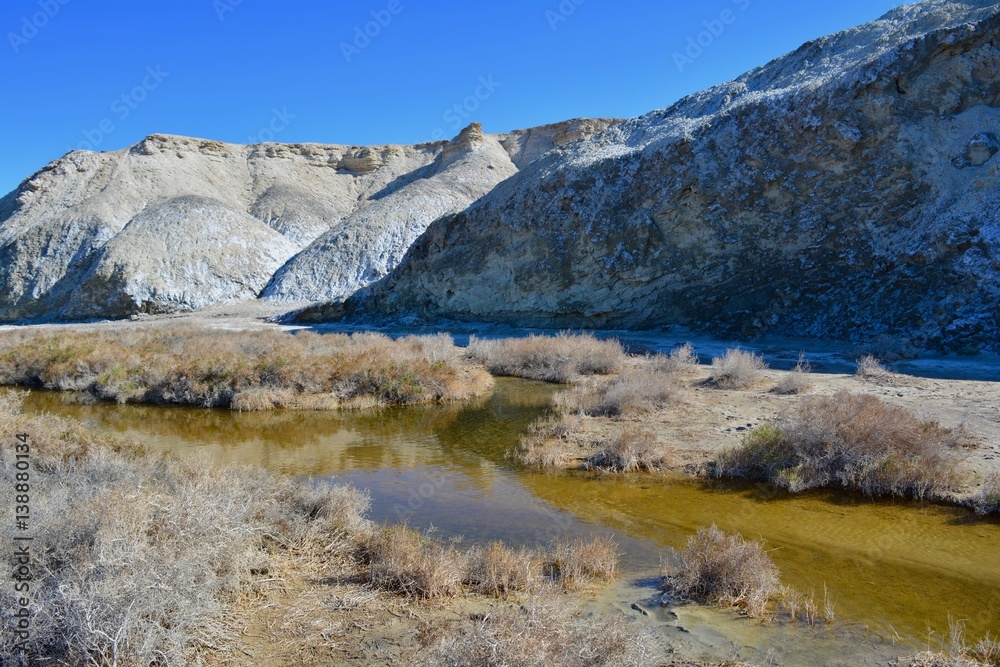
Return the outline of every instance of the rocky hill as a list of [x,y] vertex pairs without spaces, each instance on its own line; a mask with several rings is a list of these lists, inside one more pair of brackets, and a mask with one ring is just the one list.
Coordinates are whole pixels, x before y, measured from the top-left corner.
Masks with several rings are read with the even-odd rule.
[[106,318],[198,308],[220,302],[255,299],[267,285],[267,298],[306,301],[346,296],[394,267],[414,239],[438,216],[458,212],[546,151],[614,125],[614,119],[581,119],[499,135],[486,135],[474,124],[452,141],[406,146],[352,146],[272,143],[245,146],[177,136],[153,135],[127,149],[111,152],[74,151],[46,166],[0,201],[0,321]]
[[931,0],[895,9],[879,20],[811,43],[743,76],[540,157],[465,210],[434,221],[392,273],[346,300],[309,308],[299,315],[300,320],[451,318],[546,326],[640,328],[681,323],[721,334],[776,334],[863,339],[889,333],[934,348],[967,352],[1000,348],[1000,121],[1000,6],[992,2]]

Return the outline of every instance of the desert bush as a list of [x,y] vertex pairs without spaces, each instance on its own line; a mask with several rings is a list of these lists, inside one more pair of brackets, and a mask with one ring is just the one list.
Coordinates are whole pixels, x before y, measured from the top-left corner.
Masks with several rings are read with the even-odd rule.
[[673,373],[646,369],[630,369],[621,373],[604,388],[599,403],[583,412],[590,415],[631,416],[650,413],[663,408],[676,401],[680,390]]
[[659,355],[654,358],[656,370],[672,374],[679,374],[695,369],[699,364],[699,360],[693,346],[689,343],[685,343],[675,348],[667,355]]
[[[7,398],[0,405],[0,440],[10,442],[19,431],[30,434],[32,506],[32,590],[35,610],[26,659],[32,664],[101,665],[197,664],[206,650],[226,651],[237,638],[231,621],[233,605],[257,591],[265,572],[293,568],[305,552],[332,570],[351,562],[352,534],[364,528],[368,496],[349,487],[314,486],[252,469],[221,468],[149,455],[126,441],[93,435],[77,423],[50,416],[28,417],[19,413],[15,399]],[[0,484],[12,487],[17,472],[12,451],[0,447]],[[20,664],[8,632],[0,640],[0,664]],[[15,609],[13,587],[2,587],[0,601],[4,609]],[[13,540],[13,526],[3,528],[5,540]]]
[[367,564],[367,583],[376,588],[418,598],[428,599],[457,596],[462,590],[463,575],[467,569],[464,555],[452,547],[441,543],[428,534],[411,529],[405,525],[385,525],[375,529],[361,544],[362,561]]
[[475,546],[467,553],[468,569],[465,581],[478,592],[490,595],[504,595],[514,592],[535,591],[542,585],[542,559],[538,554],[524,548],[516,551],[500,542],[493,542],[485,547]]
[[655,436],[648,431],[633,427],[629,427],[621,431],[606,445],[590,456],[585,463],[585,468],[607,472],[657,471],[670,467],[675,461],[674,452],[668,447],[657,442]]
[[572,458],[571,451],[577,448],[582,419],[578,415],[558,414],[540,417],[530,424],[527,433],[520,438],[519,445],[507,453],[507,458],[526,467],[541,469],[565,467]]
[[861,357],[856,360],[856,375],[861,378],[871,380],[882,380],[890,378],[893,374],[889,369],[885,367],[879,359],[874,356],[869,354]]
[[544,590],[522,604],[505,606],[486,614],[468,619],[436,641],[418,656],[417,664],[429,667],[537,667],[542,664],[557,667],[636,667],[653,664],[653,638],[649,632],[628,621],[622,614],[616,614],[595,618],[588,618],[573,608],[565,598]]
[[721,389],[744,389],[752,386],[759,382],[768,366],[761,355],[738,349],[728,349],[723,357],[713,357],[710,382]]
[[774,389],[774,393],[785,395],[798,394],[807,390],[810,386],[808,375],[812,369],[811,365],[806,359],[804,353],[800,353],[798,361],[795,367],[788,373],[782,376],[779,382]]
[[610,537],[596,537],[589,539],[558,539],[552,544],[548,557],[548,569],[560,579],[566,587],[571,588],[582,585],[594,580],[610,581],[614,579],[621,553],[618,544]]
[[486,393],[493,381],[485,371],[469,364],[449,336],[411,336],[394,341],[381,334],[317,334],[309,332],[290,333],[273,330],[246,332],[180,326],[155,328],[57,332],[21,331],[0,333],[0,383],[64,390],[85,391],[105,400],[223,407],[241,410],[261,410],[279,407],[302,408],[353,407],[461,400]]
[[488,340],[471,337],[467,351],[470,357],[483,363],[489,372],[495,375],[520,377],[562,383],[573,382],[582,376],[612,374],[618,372],[626,357],[624,349],[618,340],[599,340],[591,333],[573,334],[563,332],[555,336],[532,335],[522,338]]
[[939,497],[959,483],[955,466],[943,453],[957,443],[957,435],[933,422],[922,422],[906,410],[890,405],[872,395],[855,395],[842,391],[832,397],[814,397],[801,402],[795,419],[784,429],[768,425],[753,431],[737,449],[721,453],[716,462],[716,475],[768,480],[793,492],[827,486],[837,486],[858,490],[870,495],[890,495],[926,498]]
[[1000,474],[995,473],[985,480],[981,488],[968,502],[969,506],[979,515],[986,515],[994,513],[1000,513]]
[[729,535],[714,526],[699,528],[694,536],[690,537],[684,549],[674,552],[677,562],[677,566],[664,574],[663,585],[668,592],[680,598],[739,608],[752,617],[761,618],[766,614],[768,601],[778,593],[779,572],[761,542],[749,542],[739,534]]

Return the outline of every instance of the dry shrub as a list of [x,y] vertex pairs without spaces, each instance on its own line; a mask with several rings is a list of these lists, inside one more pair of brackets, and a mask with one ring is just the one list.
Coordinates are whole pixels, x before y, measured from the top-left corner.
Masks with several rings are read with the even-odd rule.
[[614,579],[621,553],[618,544],[610,537],[595,537],[588,540],[580,538],[571,540],[567,538],[558,540],[553,543],[549,555],[549,569],[569,588],[580,586],[594,580],[610,581]]
[[654,358],[655,364],[655,368],[660,371],[672,374],[680,374],[685,373],[694,369],[699,365],[699,360],[693,346],[689,343],[685,343],[675,348],[667,355],[659,355]]
[[637,667],[654,664],[653,639],[649,632],[630,622],[621,613],[591,619],[574,610],[565,597],[543,590],[522,604],[504,606],[484,615],[473,615],[418,656],[417,664],[436,667],[537,667],[542,664],[557,667]]
[[125,329],[52,333],[36,330],[6,332],[0,335],[0,383],[87,392],[106,400],[234,408],[240,410],[261,410],[282,407],[302,408],[357,407],[462,400],[486,393],[493,381],[483,369],[470,365],[448,335],[411,336],[394,341],[381,334],[323,334],[269,330],[250,332],[180,326],[151,329]]
[[624,362],[626,355],[621,343],[616,340],[599,340],[592,333],[574,334],[563,332],[553,337],[534,335],[522,338],[487,340],[471,337],[467,350],[470,357],[484,364],[491,374],[502,376],[513,376],[562,383],[575,382],[580,376],[613,374],[617,372]]
[[440,543],[428,534],[411,529],[405,525],[385,525],[372,531],[362,544],[361,549],[362,558],[368,567],[366,580],[372,587],[417,598],[430,599],[455,596],[462,592],[462,581],[466,566],[464,556],[452,547]]
[[795,367],[788,373],[782,376],[779,382],[774,389],[773,392],[781,395],[789,395],[802,393],[810,387],[808,376],[812,369],[811,365],[806,359],[804,353],[800,353],[798,361]]
[[889,369],[885,367],[879,359],[874,356],[869,354],[861,357],[856,360],[856,376],[865,379],[875,381],[883,381],[891,378],[893,374]]
[[603,391],[599,403],[585,412],[590,415],[625,416],[633,416],[650,413],[666,407],[676,401],[679,391],[677,381],[672,373],[642,369],[629,369],[610,382]]
[[582,421],[580,417],[575,415],[558,414],[541,417],[530,424],[527,433],[520,438],[519,446],[507,453],[508,458],[526,467],[540,469],[566,467],[573,457],[573,450],[577,448]]
[[949,615],[950,627],[949,645],[946,652],[934,652],[930,651],[902,658],[892,663],[891,667],[1000,667],[1000,641],[991,637],[990,633],[971,646],[967,644],[965,637],[965,621],[952,619]]
[[531,592],[537,590],[542,584],[541,572],[542,566],[541,557],[536,553],[524,548],[516,551],[500,542],[493,542],[485,547],[474,547],[467,553],[468,565],[466,582],[480,593],[500,596],[523,591]]
[[648,431],[634,427],[628,427],[615,436],[608,444],[589,457],[585,463],[586,469],[624,473],[639,471],[651,472],[668,468],[674,464],[676,457],[672,449],[657,442],[655,436]]
[[725,356],[713,358],[710,382],[721,389],[743,389],[751,387],[759,382],[768,366],[761,355],[738,349],[727,349]]
[[[28,432],[32,448],[31,486],[32,584],[35,614],[26,658],[31,664],[116,665],[199,664],[208,649],[224,652],[236,642],[238,629],[231,623],[234,605],[257,592],[273,572],[296,567],[303,557],[319,570],[334,573],[351,566],[352,535],[364,527],[368,496],[348,487],[318,487],[252,469],[216,467],[147,455],[128,443],[90,435],[78,424],[51,416],[31,417],[18,413],[16,400],[9,398],[0,403],[0,441],[11,442],[17,432]],[[0,485],[13,488],[16,471],[14,454],[7,447],[0,449]],[[0,664],[21,664],[7,632],[0,640]],[[13,586],[0,589],[0,606],[15,609]],[[15,531],[10,522],[2,528],[9,543]]]
[[684,549],[674,553],[678,562],[676,567],[664,576],[663,584],[667,591],[680,598],[739,608],[752,617],[761,618],[765,616],[768,602],[778,592],[779,572],[761,542],[749,542],[739,534],[728,535],[714,525],[699,528],[694,536],[690,537]]
[[954,488],[960,481],[954,464],[943,453],[957,444],[957,435],[933,422],[922,422],[905,409],[890,405],[872,395],[855,395],[842,391],[832,397],[814,397],[803,401],[793,422],[784,430],[769,425],[753,431],[737,449],[722,453],[718,458],[716,471],[718,475],[768,480],[793,492],[828,486],[856,489],[870,495],[892,495],[919,498],[935,498]]
[[994,513],[1000,513],[1000,474],[995,473],[986,479],[981,488],[968,502],[977,514],[983,516]]

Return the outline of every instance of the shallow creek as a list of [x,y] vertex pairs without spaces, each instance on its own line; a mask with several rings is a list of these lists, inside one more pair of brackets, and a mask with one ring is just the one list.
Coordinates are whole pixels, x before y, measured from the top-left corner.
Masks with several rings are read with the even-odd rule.
[[466,542],[502,539],[515,544],[542,545],[557,537],[613,533],[624,549],[623,570],[633,578],[651,578],[658,570],[665,547],[681,547],[697,527],[714,523],[723,529],[765,539],[785,583],[823,599],[824,586],[836,603],[838,625],[869,628],[884,636],[897,635],[918,646],[947,637],[948,617],[968,619],[968,636],[1000,633],[1000,521],[977,519],[962,509],[905,502],[874,501],[859,496],[826,492],[787,497],[753,485],[718,485],[696,480],[658,477],[598,478],[581,473],[543,474],[521,471],[506,463],[503,455],[548,404],[553,386],[520,380],[500,379],[492,396],[469,405],[431,406],[349,413],[315,412],[231,413],[227,411],[99,404],[78,395],[34,391],[25,402],[26,411],[44,411],[80,419],[98,428],[130,436],[155,449],[208,457],[215,462],[257,464],[286,474],[333,478],[371,491],[373,520],[408,521],[413,527],[433,527],[441,537],[464,536]]

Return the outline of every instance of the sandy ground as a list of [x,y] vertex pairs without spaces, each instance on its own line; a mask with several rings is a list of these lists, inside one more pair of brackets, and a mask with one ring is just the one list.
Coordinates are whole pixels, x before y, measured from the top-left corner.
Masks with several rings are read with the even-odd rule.
[[875,379],[866,379],[853,374],[812,373],[807,376],[808,386],[801,394],[781,395],[771,391],[789,371],[768,370],[759,385],[743,390],[721,390],[705,384],[710,374],[709,367],[702,365],[683,380],[684,390],[679,394],[678,404],[653,414],[623,419],[589,418],[583,422],[584,433],[595,438],[607,437],[631,424],[653,432],[658,441],[674,447],[680,456],[680,464],[690,471],[714,459],[718,451],[737,446],[748,432],[764,423],[786,422],[806,396],[832,396],[840,391],[876,395],[887,402],[907,409],[923,421],[932,421],[961,433],[961,446],[946,450],[945,455],[958,461],[961,469],[968,472],[969,486],[964,492],[972,492],[982,479],[992,473],[1000,473],[1000,382],[922,378],[894,373]]

